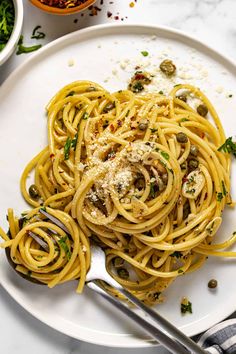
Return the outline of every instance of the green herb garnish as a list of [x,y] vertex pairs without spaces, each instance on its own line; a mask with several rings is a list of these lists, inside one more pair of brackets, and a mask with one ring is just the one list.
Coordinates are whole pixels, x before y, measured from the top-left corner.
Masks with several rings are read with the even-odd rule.
[[9,0],[1,0],[0,5],[0,52],[5,47],[10,37],[13,30],[15,17],[15,14],[13,2]]
[[82,119],[87,120],[89,118],[89,114],[86,112],[84,112],[83,116],[82,114]]
[[146,57],[150,54],[146,51],[141,51],[141,54],[145,57]]
[[71,253],[66,242],[68,238],[66,235],[65,237],[61,237],[58,241],[59,245],[61,246],[64,251],[66,255],[68,261],[71,257]]
[[164,94],[162,90],[161,89],[158,93],[162,95]]
[[66,97],[73,96],[75,93],[75,91],[70,91],[66,96]]
[[169,160],[169,154],[163,151],[161,151],[160,154],[167,160]]
[[72,141],[70,137],[68,137],[65,144],[64,149],[64,159],[67,160],[69,159],[70,149]]
[[183,314],[188,313],[186,312],[192,313],[192,304],[189,300],[187,304],[181,303],[181,313]]
[[41,44],[37,45],[32,45],[34,46],[27,47],[23,45],[23,35],[21,35],[18,43],[18,48],[16,54],[19,55],[24,53],[24,54],[32,52],[37,50],[41,48],[42,46]]
[[182,257],[182,253],[178,251],[176,251],[170,255],[171,257],[180,258]]
[[39,26],[36,26],[33,30],[31,37],[31,39],[41,39],[45,38],[45,33],[44,33],[38,30],[42,27],[38,25]]
[[150,185],[150,195],[153,199],[154,198],[156,197],[155,184],[156,186],[155,182],[151,182]]
[[223,194],[225,197],[227,195],[227,191],[225,186],[224,181],[221,181]]
[[75,150],[77,144],[78,138],[78,133],[76,133],[74,138],[71,142],[71,147]]
[[232,153],[236,158],[236,143],[232,141],[232,137],[230,137],[226,139],[225,143],[218,148],[218,151],[222,151],[226,153]]
[[178,272],[180,274],[184,272],[182,269],[179,269]]
[[158,129],[154,128],[150,128],[151,132],[154,133],[158,131]]
[[137,81],[133,86],[133,87],[132,91],[135,92],[139,92],[143,90],[144,88],[144,87],[140,81]]
[[218,192],[217,195],[217,201],[220,202],[221,202],[221,201],[223,198],[223,194],[220,192]]
[[181,122],[185,122],[190,120],[186,118],[182,118],[181,121]]

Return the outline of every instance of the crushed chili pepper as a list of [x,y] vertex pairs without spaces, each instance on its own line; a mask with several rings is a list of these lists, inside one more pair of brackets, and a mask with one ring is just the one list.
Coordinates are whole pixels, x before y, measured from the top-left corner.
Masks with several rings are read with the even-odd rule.
[[38,0],[42,3],[49,6],[60,8],[67,8],[76,7],[81,5],[87,2],[87,0]]

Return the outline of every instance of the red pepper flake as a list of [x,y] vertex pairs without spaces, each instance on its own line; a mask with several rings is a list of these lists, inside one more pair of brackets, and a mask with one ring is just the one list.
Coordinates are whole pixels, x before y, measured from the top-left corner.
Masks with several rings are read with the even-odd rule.
[[100,10],[102,9],[96,6],[90,6],[88,9],[92,12],[88,15],[91,16],[97,16],[98,12],[102,11]]
[[182,180],[183,183],[188,182],[188,178],[187,178],[184,176]]
[[122,121],[120,120],[118,120],[117,123],[120,128],[122,125]]
[[38,0],[42,3],[48,6],[50,6],[60,8],[62,9],[76,7],[81,5],[87,2],[87,0]]
[[138,73],[137,73],[134,78],[135,80],[139,80],[146,79],[146,76],[142,74]]
[[205,193],[204,200],[206,200],[208,195],[208,193]]
[[116,128],[112,123],[109,127],[111,132],[115,132]]
[[116,15],[114,18],[115,20],[119,20],[119,16]]
[[104,1],[102,0],[100,0],[100,5],[103,5]]
[[54,158],[55,156],[55,154],[50,154],[50,158]]
[[112,17],[112,13],[109,11],[107,11],[107,16],[108,18]]

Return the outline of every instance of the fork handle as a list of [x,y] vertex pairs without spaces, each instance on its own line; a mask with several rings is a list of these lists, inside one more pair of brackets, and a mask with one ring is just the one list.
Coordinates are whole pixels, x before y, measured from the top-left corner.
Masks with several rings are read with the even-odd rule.
[[131,319],[156,340],[160,343],[172,353],[175,354],[188,354],[190,353],[187,349],[174,339],[170,337],[159,329],[159,328],[154,326],[134,312],[128,307],[125,305],[117,298],[112,297],[99,283],[92,281],[87,283],[88,287],[99,294],[105,299]]
[[151,318],[159,327],[166,332],[173,338],[183,345],[184,347],[188,349],[190,353],[197,354],[206,354],[206,351],[197,345],[192,339],[188,337],[177,328],[164,318],[158,313],[151,308],[147,306],[136,297],[126,290],[113,278],[106,272],[106,279],[103,279],[107,282],[121,293],[135,305]]

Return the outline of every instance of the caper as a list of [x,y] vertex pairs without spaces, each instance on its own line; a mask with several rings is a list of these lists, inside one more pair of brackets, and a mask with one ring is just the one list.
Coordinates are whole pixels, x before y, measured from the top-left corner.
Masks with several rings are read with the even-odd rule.
[[129,272],[124,268],[119,268],[118,270],[117,268],[117,273],[120,278],[124,279],[128,279],[129,277]]
[[196,157],[198,154],[199,150],[198,146],[194,145],[191,145],[190,148],[190,154]]
[[148,125],[148,120],[146,119],[141,119],[138,126],[139,130],[145,131],[146,129],[147,131]]
[[186,161],[184,162],[180,165],[181,169],[182,170],[186,170],[187,169],[187,165]]
[[113,264],[115,268],[119,268],[123,266],[124,264],[124,259],[123,259],[120,257],[115,257],[113,260]]
[[172,61],[168,59],[167,59],[163,61],[162,62],[160,65],[160,69],[165,75],[170,76],[174,74],[176,70],[176,67]]
[[208,287],[211,289],[215,289],[217,286],[218,285],[217,280],[213,279],[211,279],[208,283]]
[[192,170],[196,169],[198,167],[199,163],[199,161],[195,159],[190,159],[188,162],[188,167]]
[[138,178],[135,182],[135,187],[139,190],[145,189],[145,182],[143,178]]
[[114,107],[115,109],[115,104],[113,103],[109,103],[104,107],[103,112],[103,113],[107,113],[113,109]]
[[34,184],[32,184],[29,188],[29,196],[30,194],[31,198],[36,199],[38,199],[40,195],[39,192],[39,191],[36,185]]
[[184,144],[188,142],[188,138],[186,134],[182,132],[181,132],[177,134],[176,137],[177,141],[180,143]]
[[208,109],[206,105],[202,104],[200,104],[197,108],[197,113],[203,117],[205,117],[207,115],[208,111]]
[[182,94],[176,97],[178,98],[178,99],[184,102],[187,102],[187,95],[186,94]]

